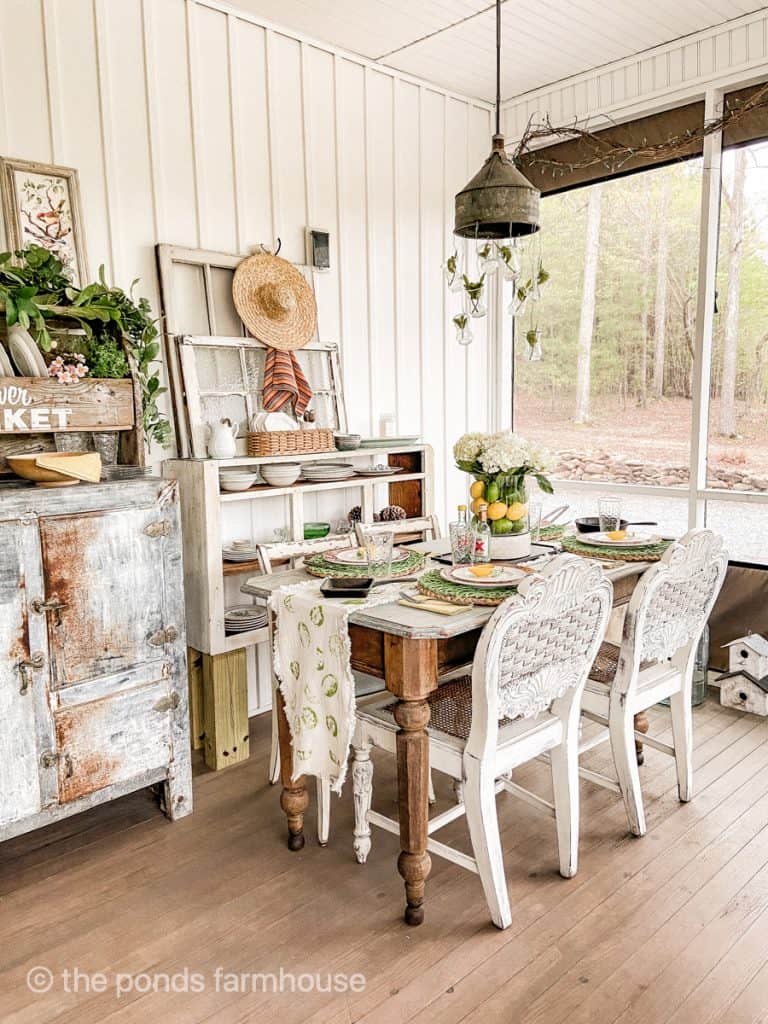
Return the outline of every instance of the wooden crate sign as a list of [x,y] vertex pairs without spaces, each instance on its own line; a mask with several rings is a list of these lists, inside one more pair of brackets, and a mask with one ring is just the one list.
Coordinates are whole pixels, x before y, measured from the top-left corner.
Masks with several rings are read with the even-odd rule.
[[76,383],[65,384],[43,378],[14,378],[0,377],[0,434],[22,434],[84,430],[129,430],[136,423],[132,380],[86,379]]

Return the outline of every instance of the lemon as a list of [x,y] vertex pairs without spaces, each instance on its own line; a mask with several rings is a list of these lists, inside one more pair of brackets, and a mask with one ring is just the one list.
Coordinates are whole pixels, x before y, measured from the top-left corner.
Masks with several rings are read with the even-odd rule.
[[474,516],[479,516],[480,510],[481,505],[485,504],[485,498],[479,497],[474,499],[471,503],[470,508]]
[[490,576],[493,570],[493,566],[489,564],[477,564],[470,567],[470,572],[477,577],[481,578]]
[[507,512],[507,507],[505,503],[500,501],[495,501],[489,505],[488,512],[488,516],[489,520],[493,521],[502,519]]
[[484,482],[480,480],[475,480],[470,487],[470,494],[473,499],[478,499],[483,498],[485,491],[485,486]]
[[623,530],[615,530],[613,531],[609,531],[606,535],[610,540],[615,541],[619,541],[625,539],[627,531]]
[[506,518],[511,521],[516,521],[521,519],[527,513],[527,505],[517,501],[510,504],[506,510]]

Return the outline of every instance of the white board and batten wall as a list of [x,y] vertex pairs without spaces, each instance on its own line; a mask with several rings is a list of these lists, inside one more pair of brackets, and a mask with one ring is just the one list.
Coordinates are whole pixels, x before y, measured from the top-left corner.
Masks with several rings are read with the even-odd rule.
[[586,72],[566,78],[507,100],[503,105],[503,126],[509,140],[519,139],[531,117],[538,122],[548,115],[554,125],[568,124],[576,120],[598,128],[612,121],[620,121],[665,109],[702,98],[708,89],[733,89],[765,78],[768,73],[768,10],[764,7],[757,11]]
[[[138,276],[142,293],[159,309],[154,249],[157,241],[239,253],[280,236],[285,258],[303,263],[306,225],[331,231],[331,271],[315,276],[322,339],[340,342],[350,427],[364,434],[378,433],[380,415],[393,412],[398,433],[420,433],[436,450],[436,508],[442,517],[464,494],[464,478],[452,466],[451,445],[465,429],[489,429],[492,394],[484,322],[478,322],[475,343],[466,351],[455,344],[450,303],[440,266],[452,247],[453,196],[487,154],[491,129],[490,106],[422,83],[321,44],[316,44],[204,0],[0,0],[0,151],[2,155],[73,166],[79,169],[90,275],[103,263],[108,278],[125,287]],[[230,535],[269,540],[288,517],[282,499],[275,498],[273,519],[256,521],[241,505],[227,519]],[[308,508],[306,514],[333,521],[360,499],[353,489]],[[250,710],[263,706],[265,673],[251,673]],[[228,602],[238,602],[237,580],[228,580]],[[166,454],[155,448],[149,456],[156,465]]]

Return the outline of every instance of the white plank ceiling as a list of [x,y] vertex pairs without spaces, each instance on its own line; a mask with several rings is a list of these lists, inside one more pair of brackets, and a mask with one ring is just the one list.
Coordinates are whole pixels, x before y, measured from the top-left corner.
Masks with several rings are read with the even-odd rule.
[[[494,5],[487,0],[267,0],[229,0],[234,6],[303,34],[356,53],[466,95],[493,101],[495,90],[494,52],[495,38]],[[723,23],[766,6],[754,0],[530,0],[505,0],[503,14],[503,71],[502,98],[506,99]]]

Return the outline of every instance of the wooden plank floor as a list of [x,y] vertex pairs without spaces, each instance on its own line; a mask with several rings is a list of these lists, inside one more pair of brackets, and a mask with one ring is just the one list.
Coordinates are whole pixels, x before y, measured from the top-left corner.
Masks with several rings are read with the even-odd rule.
[[[413,930],[401,923],[402,888],[395,870],[397,840],[375,829],[369,864],[360,868],[351,854],[351,783],[332,805],[331,846],[322,850],[311,840],[300,854],[287,853],[278,790],[265,784],[268,719],[252,722],[252,760],[217,774],[201,772],[195,780],[195,814],[173,825],[165,821],[148,792],[134,795],[0,846],[0,1019],[6,1024],[160,1022],[366,1024],[514,1021],[518,1024],[700,1024],[768,1021],[768,721],[722,709],[712,698],[695,712],[697,796],[687,805],[678,804],[673,762],[649,748],[643,778],[649,833],[641,840],[628,836],[622,804],[610,793],[583,782],[580,873],[568,882],[557,875],[553,821],[509,795],[498,798],[514,925],[503,934],[490,926],[477,877],[435,857],[429,883],[426,925]],[[262,991],[246,977],[235,986],[230,975],[281,971],[294,974],[365,974],[365,989],[358,993]],[[374,806],[390,813],[394,808],[394,765],[386,755],[375,757]],[[521,783],[547,794],[548,767],[536,763],[515,774]],[[29,970],[39,965],[53,972],[51,991],[35,995],[25,983]],[[465,824],[459,820],[441,832],[440,838],[468,850]],[[609,750],[601,746],[585,760],[595,770],[610,771]],[[668,712],[653,711],[652,732],[670,740]],[[450,784],[436,775],[439,805],[450,805]]]

